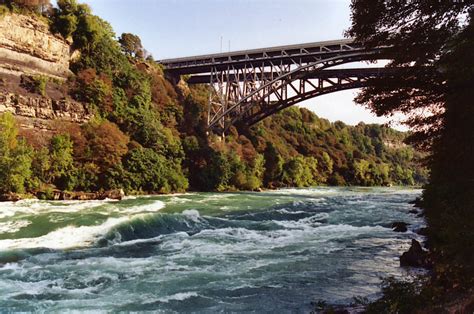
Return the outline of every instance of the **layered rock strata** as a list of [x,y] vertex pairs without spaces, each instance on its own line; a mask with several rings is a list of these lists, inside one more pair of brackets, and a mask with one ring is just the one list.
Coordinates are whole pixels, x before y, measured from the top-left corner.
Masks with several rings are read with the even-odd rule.
[[44,120],[60,120],[77,123],[83,123],[89,121],[92,115],[84,104],[71,100],[54,100],[50,98],[44,97],[24,96],[11,93],[0,92],[0,113],[6,112],[10,112],[19,117],[30,118]]
[[70,75],[69,65],[71,53],[69,44],[61,38],[53,35],[49,30],[48,24],[40,18],[25,15],[13,14],[7,14],[0,17],[0,73],[19,75],[24,74],[45,75],[60,79],[64,79]]

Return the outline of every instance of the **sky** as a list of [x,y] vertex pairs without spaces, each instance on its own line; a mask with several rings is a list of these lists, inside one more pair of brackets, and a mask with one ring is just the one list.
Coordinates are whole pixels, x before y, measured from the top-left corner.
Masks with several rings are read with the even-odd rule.
[[[110,22],[118,36],[124,32],[136,34],[141,38],[143,45],[157,60],[229,51],[238,50],[339,39],[344,38],[344,31],[350,27],[350,0],[135,0],[82,0],[91,6],[95,14]],[[352,102],[358,90],[349,90],[318,97],[299,104],[313,111],[319,116],[333,121],[340,120],[348,124],[354,125],[361,121],[368,123],[387,123],[388,119],[375,117],[370,111]],[[404,127],[393,125],[400,130]]]

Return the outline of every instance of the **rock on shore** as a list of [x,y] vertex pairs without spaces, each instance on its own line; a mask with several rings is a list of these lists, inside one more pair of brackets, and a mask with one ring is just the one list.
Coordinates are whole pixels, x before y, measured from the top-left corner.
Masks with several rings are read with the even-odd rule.
[[412,240],[411,246],[407,252],[403,253],[400,259],[400,266],[405,267],[429,267],[428,254],[426,251],[424,251],[420,243],[417,240],[413,239]]
[[[50,193],[45,192],[41,191],[36,194],[36,197],[40,199],[56,200],[60,200],[64,201],[73,200],[87,201],[88,200],[103,200],[107,199],[116,200],[122,200],[125,196],[123,189],[116,189],[103,192],[69,192],[65,191],[55,190]],[[15,193],[11,193],[0,194],[0,202],[15,202],[19,201],[23,199],[21,195]]]

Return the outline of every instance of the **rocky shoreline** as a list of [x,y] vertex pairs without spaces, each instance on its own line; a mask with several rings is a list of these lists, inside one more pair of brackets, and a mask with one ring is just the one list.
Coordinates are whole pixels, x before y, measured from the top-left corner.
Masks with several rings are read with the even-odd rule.
[[[409,267],[421,269],[430,270],[433,268],[433,262],[430,256],[430,252],[427,248],[428,246],[426,242],[422,244],[415,239],[411,239],[411,243],[410,248],[399,257],[400,261],[400,267]],[[323,301],[318,302],[312,302],[313,309],[310,314],[357,314],[366,312],[366,305],[357,304],[339,305],[341,304],[335,305],[327,304]],[[395,221],[384,226],[390,228],[395,232],[399,232],[403,233],[408,231],[409,224],[402,221]],[[413,205],[414,209],[409,212],[411,214],[419,217],[423,217],[424,213],[421,207],[421,199],[417,197],[417,199],[409,203]],[[422,228],[414,231],[415,233],[422,236],[426,236],[427,228]]]
[[61,201],[78,200],[82,201],[95,200],[103,200],[107,199],[116,200],[122,200],[126,196],[123,189],[115,189],[102,192],[74,192],[55,190],[49,192],[41,191],[36,193],[36,195],[30,195],[26,196],[15,193],[10,193],[0,194],[0,202],[16,202],[25,199],[30,198],[34,198],[48,200]]

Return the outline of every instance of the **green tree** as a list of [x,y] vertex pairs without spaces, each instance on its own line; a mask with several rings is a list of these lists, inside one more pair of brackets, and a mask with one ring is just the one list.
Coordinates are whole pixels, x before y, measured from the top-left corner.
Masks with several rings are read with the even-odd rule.
[[[292,186],[301,187],[310,186],[315,184],[313,172],[315,171],[317,162],[314,158],[309,161],[303,157],[299,156],[291,159],[284,165],[282,178],[282,182],[288,186]],[[313,164],[314,161],[316,164]]]
[[267,144],[264,153],[265,164],[264,165],[265,170],[264,177],[264,181],[266,186],[272,186],[274,182],[279,180],[282,174],[284,161],[280,154],[278,152],[276,148],[271,142],[267,142]]
[[60,33],[64,38],[68,38],[72,36],[77,29],[78,21],[77,16],[71,13],[70,14],[66,14],[58,16],[53,26],[55,31]]
[[119,42],[124,52],[128,55],[139,58],[143,58],[144,56],[144,51],[140,37],[136,35],[129,33],[123,33],[119,39]]
[[51,139],[50,146],[50,174],[51,180],[58,188],[66,190],[73,190],[75,183],[75,172],[73,156],[73,143],[69,135],[65,134],[53,136]]
[[39,180],[44,183],[49,183],[50,178],[49,176],[51,165],[50,157],[50,153],[47,148],[43,148],[36,151],[33,155],[32,166],[33,176]]
[[4,193],[9,192],[16,192],[21,193],[25,192],[25,185],[32,175],[31,167],[32,159],[32,152],[25,142],[17,140],[18,131],[15,120],[12,114],[8,113],[0,115],[0,192]]
[[128,173],[127,175],[129,183],[128,189],[139,191],[166,193],[174,191],[183,191],[187,189],[188,183],[182,172],[180,164],[172,160],[167,160],[164,156],[160,155],[152,149],[148,148],[137,148],[129,152],[124,158],[124,168]]

